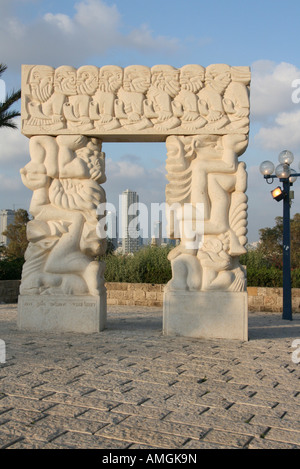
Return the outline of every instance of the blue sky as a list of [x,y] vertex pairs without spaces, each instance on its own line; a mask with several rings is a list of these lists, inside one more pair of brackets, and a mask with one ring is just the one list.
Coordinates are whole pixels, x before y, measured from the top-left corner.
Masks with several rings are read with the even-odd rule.
[[[259,228],[274,225],[276,216],[282,215],[282,204],[271,200],[270,191],[276,185],[268,186],[260,175],[258,168],[261,161],[271,159],[276,165],[279,152],[287,148],[295,154],[294,168],[298,170],[300,158],[300,104],[292,103],[293,81],[300,78],[299,31],[300,4],[299,0],[251,0],[213,0],[209,1],[195,0],[153,0],[148,2],[135,0],[51,0],[1,0],[0,62],[7,64],[8,69],[4,76],[7,89],[21,87],[21,64],[47,64],[55,67],[66,64],[76,66],[91,64],[100,67],[107,64],[116,64],[124,67],[131,64],[155,65],[165,63],[178,67],[191,63],[199,63],[205,67],[213,63],[226,63],[230,65],[249,65],[252,71],[251,92],[251,117],[249,147],[241,158],[246,162],[248,171],[248,196],[249,200],[248,233],[249,242],[257,241]],[[116,205],[119,193],[128,188],[135,190],[140,194],[140,200],[145,203],[164,201],[165,177],[165,144],[103,144],[107,160],[107,181],[104,186],[109,201]],[[30,191],[22,186],[18,170],[29,161],[28,140],[17,131],[2,130],[0,142],[0,208],[28,208],[31,196]],[[300,180],[294,184],[295,198],[292,208],[292,214],[300,211]]]

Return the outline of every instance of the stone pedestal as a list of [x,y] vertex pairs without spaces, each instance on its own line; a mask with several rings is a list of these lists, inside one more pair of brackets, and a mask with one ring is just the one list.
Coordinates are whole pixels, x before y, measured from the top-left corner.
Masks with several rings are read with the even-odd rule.
[[193,292],[189,291],[166,291],[164,295],[163,326],[163,331],[164,335],[209,339],[235,339],[243,341],[248,341],[248,315],[247,292],[198,291]]
[[37,331],[60,332],[93,333],[102,331],[106,326],[106,293],[99,296],[74,296],[58,295],[54,297],[38,295],[20,295],[18,302],[18,325],[19,329]]

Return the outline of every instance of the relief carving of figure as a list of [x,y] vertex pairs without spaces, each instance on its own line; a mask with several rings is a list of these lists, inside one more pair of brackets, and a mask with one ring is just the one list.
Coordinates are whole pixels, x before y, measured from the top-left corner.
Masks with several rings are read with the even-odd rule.
[[99,295],[104,283],[103,274],[105,265],[93,260],[95,256],[104,252],[106,248],[104,242],[100,242],[96,232],[97,224],[96,210],[99,203],[105,202],[105,192],[99,184],[105,181],[104,157],[99,140],[76,135],[60,136],[56,138],[49,136],[36,136],[31,138],[30,145],[31,161],[21,171],[22,182],[33,191],[30,211],[35,218],[28,223],[27,232],[29,243],[25,256],[25,262],[22,275],[21,294],[69,294],[80,295],[84,294]]
[[103,66],[99,71],[99,86],[90,105],[90,116],[94,121],[96,129],[113,130],[120,127],[119,121],[115,116],[115,102],[118,91],[122,85],[123,73],[123,68],[116,66]]
[[115,103],[115,114],[121,124],[125,129],[134,131],[137,130],[141,130],[152,127],[152,123],[144,114],[144,104],[145,96],[150,85],[151,76],[151,72],[149,68],[145,66],[129,66],[124,69],[123,85],[118,92],[118,98]]
[[156,129],[161,130],[169,130],[177,127],[182,123],[174,111],[172,104],[173,100],[180,90],[179,77],[179,71],[173,67],[168,65],[157,65],[151,68],[151,85],[147,94],[147,99],[145,103],[145,115],[150,118]]
[[231,82],[228,86],[224,94],[223,101],[223,105],[226,112],[231,123],[226,126],[226,131],[238,131],[238,129],[245,128],[248,130],[249,122],[249,115],[250,111],[249,106],[249,87],[251,75],[249,67],[231,67]]
[[208,122],[199,114],[199,106],[197,93],[203,88],[205,77],[205,70],[202,66],[194,64],[196,65],[186,65],[180,69],[180,91],[173,101],[173,107],[177,108],[177,115],[181,118],[182,128],[189,130],[195,130],[203,127]]
[[230,67],[224,64],[218,64],[216,65],[211,65],[206,68],[205,83],[205,87],[198,93],[199,101],[199,110],[201,115],[207,120],[207,124],[205,128],[208,131],[216,131],[224,127],[229,121],[223,106],[223,95],[231,80]]
[[90,130],[94,127],[90,117],[90,107],[91,97],[96,91],[98,87],[98,68],[94,66],[82,66],[77,70],[76,77],[76,94],[71,94],[69,97],[68,102],[64,103],[63,112],[68,124],[68,128],[78,131],[84,132],[85,131]]
[[33,126],[45,131],[53,131],[62,129],[65,126],[64,121],[54,95],[54,75],[55,73],[53,68],[49,66],[34,66],[30,72],[28,81],[31,94],[31,98],[27,105],[27,109],[29,116],[26,126]]
[[[247,198],[245,194],[247,184],[246,171],[243,163],[238,163],[238,155],[243,153],[247,145],[247,139],[244,135],[234,134],[222,136],[168,137],[167,142],[168,155],[167,166],[169,183],[166,189],[166,200],[169,205],[179,203],[178,209],[175,213],[175,221],[170,217],[169,223],[171,230],[175,223],[179,223],[183,228],[180,233],[181,243],[170,252],[169,258],[172,262],[173,274],[177,287],[179,282],[185,289],[189,281],[189,289],[206,289],[213,288],[229,290],[233,288],[245,288],[244,274],[235,258],[246,252],[244,246],[247,240],[246,236],[247,230]],[[191,228],[200,217],[204,217],[204,231],[200,233],[192,229],[186,229],[186,226]],[[182,204],[190,204],[192,209],[187,213],[182,210]],[[212,249],[208,249],[207,245],[219,247]],[[210,243],[206,242],[208,236]],[[215,261],[215,268],[212,272]]]

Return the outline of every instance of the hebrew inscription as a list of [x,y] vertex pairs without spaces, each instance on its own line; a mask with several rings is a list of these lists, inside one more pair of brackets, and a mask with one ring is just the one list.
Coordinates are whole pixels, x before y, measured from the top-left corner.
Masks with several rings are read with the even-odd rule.
[[101,137],[103,141],[127,141],[164,140],[169,135],[219,134],[240,133],[247,134],[249,130],[249,94],[250,72],[249,67],[233,67],[223,64],[211,65],[206,68],[192,63],[177,69],[169,65],[156,65],[151,68],[139,65],[123,68],[116,66],[104,66],[100,68],[93,66],[83,66],[77,69],[69,66],[61,66],[55,69],[49,66],[35,65],[23,65],[22,70],[22,132],[27,135],[51,134],[55,135],[76,133]]

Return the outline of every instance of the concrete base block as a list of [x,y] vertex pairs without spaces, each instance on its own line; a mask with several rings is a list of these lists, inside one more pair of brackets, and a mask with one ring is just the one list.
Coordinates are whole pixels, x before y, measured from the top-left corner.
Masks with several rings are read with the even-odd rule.
[[247,292],[200,291],[199,292],[183,291],[165,291],[164,296],[163,319],[163,331],[164,335],[211,339],[235,339],[243,341],[248,341],[248,303]]
[[106,326],[107,311],[106,302],[106,291],[100,296],[66,296],[62,295],[56,296],[28,295],[19,295],[18,302],[18,329],[37,331],[62,332],[91,333],[102,331]]

